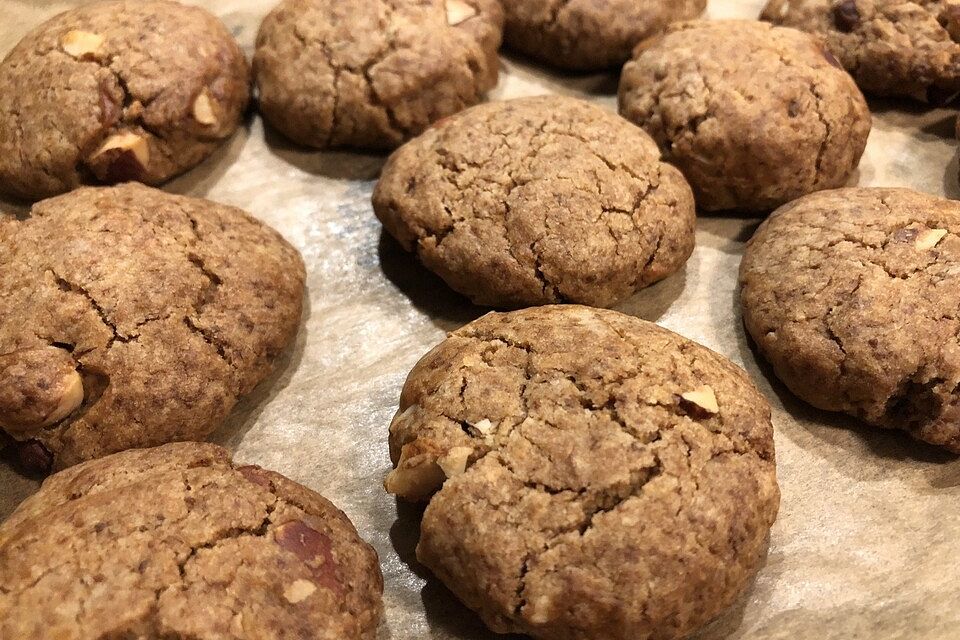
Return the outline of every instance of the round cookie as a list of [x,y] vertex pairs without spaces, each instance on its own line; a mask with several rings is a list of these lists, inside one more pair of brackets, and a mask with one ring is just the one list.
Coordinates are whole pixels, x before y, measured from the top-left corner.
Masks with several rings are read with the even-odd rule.
[[823,36],[833,54],[853,76],[864,92],[881,96],[903,96],[936,103],[946,102],[960,91],[960,7],[952,0],[905,1],[901,0],[769,0],[759,18],[778,24],[808,31]]
[[479,304],[501,307],[517,307],[566,301],[607,307],[681,268],[694,249],[695,210],[691,190],[677,169],[662,162],[656,145],[642,130],[595,105],[567,97],[543,96],[481,105],[443,121],[395,152],[384,167],[373,196],[374,210],[388,232],[454,289]]
[[624,67],[619,90],[620,114],[641,126],[661,145],[666,159],[678,166],[693,186],[699,208],[709,211],[733,209],[763,213],[806,193],[844,185],[858,166],[872,124],[866,101],[848,74],[838,67],[819,39],[804,33],[757,21],[693,21],[671,26],[664,37],[639,46],[634,59]]
[[0,298],[4,311],[0,331],[0,429],[18,441],[19,456],[30,471],[44,472],[124,449],[206,437],[227,415],[236,402],[269,373],[272,361],[294,337],[300,322],[305,272],[299,253],[272,230],[239,209],[131,183],[113,187],[86,187],[35,204],[26,220],[0,216]]
[[398,412],[390,427],[390,449],[395,468],[384,483],[388,491],[410,500],[428,499],[416,556],[497,633],[518,632],[550,640],[684,638],[737,599],[760,565],[779,503],[769,406],[742,370],[714,352],[655,325],[615,312],[576,306],[546,306],[503,314],[491,313],[452,334],[417,363],[403,387]]
[[33,200],[68,191],[82,183],[136,181],[157,185],[201,162],[237,129],[249,97],[249,69],[242,52],[222,22],[205,10],[162,0],[92,2],[58,15],[29,32],[0,64],[0,189],[12,195]]
[[629,59],[633,47],[640,41],[661,31],[671,22],[695,18],[702,14],[707,4],[706,0],[607,0],[601,3],[594,0],[512,0],[503,3],[506,17],[505,28],[505,43],[513,50],[559,68],[577,71],[601,70],[619,66]]
[[283,638],[373,640],[381,616],[383,583],[376,552],[360,538],[347,517],[325,498],[279,474],[253,466],[234,466],[227,451],[210,444],[176,443],[153,449],[128,451],[80,465],[52,476],[0,526],[0,575],[5,576],[0,594],[0,637],[23,640],[99,638],[175,638],[255,640]]
[[771,362],[778,377],[797,395],[818,408],[849,413],[877,427],[904,429],[917,438],[960,452],[960,352],[957,341],[960,325],[960,203],[904,189],[861,189],[819,192],[800,199],[775,212],[750,241],[740,269],[742,309],[745,325],[762,355]]
[[497,0],[360,0],[348,3],[341,0],[283,0],[264,20],[259,31],[253,71],[259,91],[259,108],[268,122],[297,143],[319,148],[348,146],[364,148],[391,149],[423,131],[431,123],[481,101],[485,93],[497,84],[499,62],[497,54],[502,38],[503,12]]

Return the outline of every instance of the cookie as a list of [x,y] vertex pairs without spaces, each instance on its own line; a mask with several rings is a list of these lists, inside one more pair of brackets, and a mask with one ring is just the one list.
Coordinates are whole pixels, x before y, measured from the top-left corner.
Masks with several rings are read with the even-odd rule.
[[808,31],[823,36],[833,54],[853,76],[865,93],[882,96],[904,96],[937,103],[946,102],[960,91],[960,8],[950,0],[929,0],[906,2],[899,0],[769,0],[759,18],[778,24]]
[[423,131],[431,123],[481,101],[485,93],[497,84],[499,62],[497,55],[502,35],[503,13],[497,0],[362,0],[346,3],[339,0],[283,0],[265,19],[258,34],[254,68],[261,113],[270,124],[294,142],[314,147],[348,147],[391,149]]
[[94,2],[60,14],[34,29],[0,62],[0,189],[14,196],[33,200],[65,192],[83,183],[111,183],[132,180],[158,185],[196,165],[211,154],[239,125],[249,97],[249,69],[241,50],[223,24],[206,10],[161,0]]
[[666,159],[678,166],[693,186],[698,206],[706,211],[737,209],[749,212],[765,212],[807,193],[844,185],[857,167],[871,129],[871,117],[864,98],[849,75],[838,67],[819,39],[801,32],[756,21],[728,21],[685,22],[671,27],[663,38],[641,44],[633,60],[624,67],[619,90],[620,113],[643,127],[662,147]]
[[638,128],[599,107],[572,98],[547,96],[480,105],[446,120],[396,151],[387,161],[373,196],[374,210],[388,232],[455,290],[481,305],[516,307],[565,301],[606,307],[682,268],[694,247],[695,210],[691,190],[676,168],[661,162],[656,144]]
[[222,422],[236,402],[269,373],[272,361],[293,338],[299,325],[304,287],[304,269],[299,253],[272,230],[239,209],[200,199],[172,195],[134,183],[111,187],[86,187],[35,204],[26,220],[0,216],[0,298],[3,302],[3,320],[0,324],[0,429],[18,441],[19,455],[30,471],[42,473],[128,448],[150,446],[176,440],[202,439]]
[[956,341],[960,326],[960,203],[904,189],[861,189],[828,191],[807,196],[778,210],[757,232],[749,244],[740,268],[742,310],[745,324],[761,355],[772,363],[777,376],[798,396],[818,408],[848,413],[878,427],[904,429],[917,438],[960,453],[960,350]]
[[707,4],[706,0],[609,0],[602,2],[591,0],[512,0],[503,3],[506,16],[505,29],[505,43],[510,49],[562,69],[577,71],[596,71],[620,66],[629,59],[632,48],[640,41],[663,30],[670,22],[695,18],[702,14]]
[[550,640],[682,638],[718,614],[741,593],[760,565],[779,503],[769,406],[743,371],[718,354],[658,326],[620,313],[577,306],[548,306],[485,316],[450,335],[415,366],[403,388],[398,412],[390,427],[390,449],[395,468],[384,483],[389,491],[408,500],[428,499],[416,556],[495,632],[518,632]]
[[373,640],[381,614],[383,583],[376,552],[360,538],[348,518],[325,498],[277,473],[254,466],[235,466],[226,450],[210,444],[178,443],[151,449],[123,452],[55,474],[0,527],[0,637],[23,640],[99,638],[206,638],[259,639],[278,638]]

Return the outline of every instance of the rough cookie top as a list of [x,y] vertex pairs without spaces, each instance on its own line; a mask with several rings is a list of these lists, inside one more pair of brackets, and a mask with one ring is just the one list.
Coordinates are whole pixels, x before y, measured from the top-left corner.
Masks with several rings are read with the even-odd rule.
[[222,421],[240,396],[250,391],[270,371],[271,361],[294,336],[300,320],[305,274],[300,255],[279,234],[239,209],[196,198],[172,195],[134,183],[111,187],[86,187],[35,204],[26,220],[0,216],[0,298],[4,311],[0,331],[0,428],[18,440],[24,464],[40,473],[131,447],[150,446],[174,440],[202,439]]
[[692,21],[673,25],[662,38],[653,39],[638,47],[634,59],[624,67],[619,93],[620,114],[643,127],[660,144],[666,158],[678,166],[693,186],[699,208],[710,210],[735,209],[763,212],[812,191],[842,186],[855,169],[864,150],[871,125],[869,108],[850,76],[836,64],[819,39],[799,31],[752,21]]
[[228,638],[257,640],[275,638],[373,640],[381,614],[382,579],[375,551],[361,539],[346,516],[322,496],[273,472],[253,466],[235,467],[226,450],[210,444],[176,443],[153,449],[128,451],[77,466],[51,477],[0,528],[0,637],[23,640],[135,637],[148,640],[164,638]]
[[84,182],[118,182],[134,180],[156,185],[197,164],[237,128],[249,97],[249,72],[246,60],[225,25],[205,10],[163,0],[93,2],[58,15],[28,33],[0,64],[0,189],[26,199],[37,199],[70,190]]
[[495,631],[527,633],[539,638],[681,638],[732,602],[758,566],[779,501],[769,407],[743,371],[718,354],[658,326],[616,312],[568,305],[489,314],[453,333],[415,365],[403,388],[398,412],[390,427],[391,456],[396,467],[385,480],[388,491],[410,500],[430,499],[422,523],[418,557]]
[[574,70],[599,70],[620,65],[629,58],[632,48],[643,39],[657,33],[674,21],[696,18],[706,8],[707,0],[608,0],[604,2],[593,0],[512,0],[503,3],[506,16],[505,29],[505,41],[510,48],[558,67]]
[[760,19],[824,35],[830,49],[866,93],[878,95],[911,97],[922,101],[941,102],[960,92],[960,6],[954,0],[770,0],[761,13]]
[[847,412],[877,426],[906,429],[915,437],[960,452],[960,350],[957,343],[960,321],[960,204],[907,189],[840,189],[810,195],[780,209],[758,231],[748,246],[740,270],[744,322],[759,349],[794,393],[819,408]]
[[639,128],[597,106],[568,97],[544,96],[480,105],[441,122],[395,152],[385,165],[373,196],[374,210],[389,233],[453,288],[481,305],[513,307],[568,301],[606,307],[681,268],[694,249],[695,209],[691,190],[677,169],[662,162],[656,144]]
[[497,55],[502,35],[503,11],[496,0],[283,0],[264,20],[259,30],[254,65],[261,113],[273,126],[297,143],[318,147],[350,146],[376,148],[394,148],[435,121],[479,102],[497,82],[499,62]]

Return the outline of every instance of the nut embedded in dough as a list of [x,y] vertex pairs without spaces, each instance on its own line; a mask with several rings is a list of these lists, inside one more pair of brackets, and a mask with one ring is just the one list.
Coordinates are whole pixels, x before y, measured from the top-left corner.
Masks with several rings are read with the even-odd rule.
[[98,34],[86,31],[77,30],[73,30],[66,33],[61,40],[61,45],[64,51],[71,56],[78,59],[89,59],[99,50],[104,41],[104,37]]
[[213,107],[213,103],[206,88],[204,88],[197,97],[193,103],[192,112],[194,119],[201,124],[210,126],[218,124],[218,120]]
[[452,478],[462,474],[466,469],[468,460],[473,450],[471,447],[454,447],[445,455],[439,458],[437,463],[445,474],[447,478]]
[[709,385],[705,385],[693,390],[681,394],[681,398],[696,405],[708,413],[715,414],[719,413],[719,406],[713,389]]
[[461,0],[446,0],[445,4],[446,10],[447,21],[450,26],[455,26],[475,16],[477,12],[475,8]]
[[83,403],[84,397],[83,381],[76,369],[76,363],[68,352],[52,346],[45,346],[40,348],[24,349],[0,356],[0,427],[14,437],[21,438],[31,436],[41,429],[61,421],[67,417]]
[[136,161],[142,168],[146,168],[149,164],[150,157],[149,146],[145,137],[131,132],[122,132],[110,136],[103,143],[94,153],[91,157],[91,161],[113,150],[119,150],[124,153],[129,152]]
[[316,591],[316,585],[308,580],[302,579],[296,580],[284,590],[284,597],[289,603],[296,604],[302,602]]
[[915,241],[915,248],[919,251],[925,251],[934,248],[948,233],[948,231],[944,229],[928,229],[919,233]]

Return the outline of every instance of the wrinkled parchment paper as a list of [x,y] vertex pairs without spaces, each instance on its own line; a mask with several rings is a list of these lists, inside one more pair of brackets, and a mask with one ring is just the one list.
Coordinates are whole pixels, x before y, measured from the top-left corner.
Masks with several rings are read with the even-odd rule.
[[[404,378],[417,359],[449,332],[483,313],[452,292],[382,233],[368,201],[384,156],[309,151],[292,146],[251,115],[245,128],[207,162],[166,186],[170,190],[240,206],[281,231],[302,252],[307,266],[309,297],[300,336],[274,375],[243,403],[213,439],[235,450],[239,460],[272,468],[326,495],[346,511],[361,533],[379,552],[385,577],[386,618],[380,638],[490,638],[495,637],[414,559],[420,512],[385,495],[380,483],[390,466],[385,438]],[[779,639],[943,639],[960,637],[960,459],[895,433],[872,430],[849,419],[813,410],[792,396],[757,359],[745,338],[736,301],[736,273],[743,247],[759,220],[705,215],[698,221],[697,248],[684,271],[637,295],[619,307],[623,311],[651,320],[715,349],[746,368],[773,405],[782,506],[771,536],[770,554],[752,589],[729,611],[700,634],[700,640],[724,638]],[[861,185],[903,186],[960,199],[952,110],[928,111],[906,103],[873,100],[874,128],[856,180]],[[491,99],[550,93],[577,95],[615,109],[616,75],[563,77],[506,55],[501,80]],[[0,53],[5,54],[29,28],[75,2],[0,0]],[[210,0],[205,4],[224,20],[250,55],[259,21],[274,2],[268,0]],[[0,518],[38,486],[0,464]],[[709,17],[756,17],[764,0],[710,0]]]

